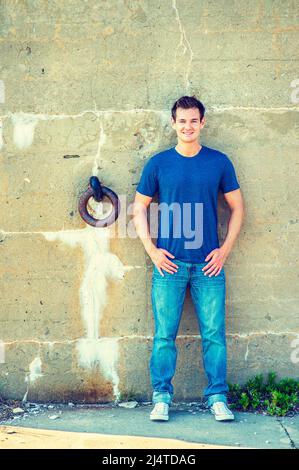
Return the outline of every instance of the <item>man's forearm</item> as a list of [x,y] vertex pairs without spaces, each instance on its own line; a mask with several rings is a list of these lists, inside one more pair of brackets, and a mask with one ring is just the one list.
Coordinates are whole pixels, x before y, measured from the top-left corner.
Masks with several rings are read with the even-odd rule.
[[147,218],[147,212],[146,208],[142,209],[139,209],[134,215],[133,221],[135,226],[136,232],[138,236],[142,242],[147,253],[150,254],[150,253],[155,246],[153,242],[152,241],[149,231],[148,223]]
[[228,256],[233,247],[234,244],[239,234],[242,225],[244,213],[244,211],[243,207],[237,207],[231,211],[231,214],[230,219],[228,225],[228,229],[226,237],[221,247],[221,251],[222,249],[226,255],[227,256]]

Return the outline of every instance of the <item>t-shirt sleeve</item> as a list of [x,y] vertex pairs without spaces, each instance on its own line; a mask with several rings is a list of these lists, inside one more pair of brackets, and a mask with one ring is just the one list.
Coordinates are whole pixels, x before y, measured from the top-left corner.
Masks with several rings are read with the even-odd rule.
[[223,169],[222,176],[220,182],[220,190],[224,193],[232,191],[237,189],[241,187],[240,186],[238,182],[235,170],[233,165],[229,158],[226,157],[226,161]]
[[156,192],[157,190],[158,192],[158,181],[156,173],[156,168],[154,163],[152,159],[150,159],[146,164],[143,169],[141,177],[136,190],[140,193],[148,196],[153,197]]

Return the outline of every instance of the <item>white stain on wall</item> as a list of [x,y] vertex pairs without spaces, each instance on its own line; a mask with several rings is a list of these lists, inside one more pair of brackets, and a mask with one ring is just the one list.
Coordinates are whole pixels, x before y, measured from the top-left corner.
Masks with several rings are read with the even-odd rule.
[[107,139],[107,137],[104,131],[103,124],[101,121],[100,128],[100,135],[98,143],[97,151],[96,155],[94,159],[94,162],[92,170],[92,175],[97,176],[98,174],[98,166],[100,163],[100,157],[102,148],[104,145]]
[[22,401],[25,402],[27,401],[27,398],[29,390],[29,386],[34,383],[37,379],[43,376],[41,369],[42,365],[42,363],[40,357],[37,357],[30,363],[29,368],[29,372],[26,376],[25,379],[25,383],[27,383],[27,390],[24,396]]
[[0,80],[0,104],[6,103],[5,102],[5,85],[3,80]]
[[[2,80],[0,80],[0,104],[6,103],[5,102],[5,88],[4,81]],[[3,123],[1,117],[0,119],[0,150],[2,149],[3,145]]]
[[3,147],[3,123],[1,117],[0,120],[0,152]]
[[5,362],[5,344],[1,339],[0,341],[0,364],[4,364]]
[[20,149],[25,149],[29,147],[32,143],[34,138],[34,131],[39,119],[38,117],[33,115],[22,113],[16,113],[11,116],[12,122],[14,126],[13,135],[13,140],[15,145]]
[[91,368],[96,366],[99,364],[103,373],[107,379],[111,381],[113,385],[113,392],[116,400],[120,397],[119,386],[119,377],[117,369],[119,356],[118,338],[112,338],[104,337],[95,339],[85,338],[80,339],[77,344],[78,360],[80,366],[86,368]]
[[101,338],[99,326],[105,306],[107,302],[107,285],[109,280],[122,280],[126,271],[133,269],[133,266],[124,266],[117,256],[109,252],[110,244],[110,233],[109,228],[98,228],[87,225],[85,229],[56,232],[43,232],[43,234],[48,241],[54,241],[59,240],[71,247],[79,246],[83,249],[85,266],[83,279],[80,288],[80,298],[82,317],[85,328],[85,337],[79,340],[77,344],[78,358],[79,363],[82,367],[91,368],[99,364],[106,378],[112,381],[114,390],[114,394],[117,399],[119,395],[118,388],[119,380],[117,371],[118,355],[118,338]]

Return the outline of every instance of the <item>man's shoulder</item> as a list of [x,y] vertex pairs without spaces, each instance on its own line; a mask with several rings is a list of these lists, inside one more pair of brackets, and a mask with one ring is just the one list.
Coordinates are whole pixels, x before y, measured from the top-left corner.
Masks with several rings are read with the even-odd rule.
[[164,150],[154,154],[153,155],[151,158],[151,159],[155,159],[157,161],[162,158],[166,156],[171,155],[172,151],[173,151],[173,147],[171,147]]
[[168,148],[168,149],[161,151],[152,155],[147,161],[148,164],[153,165],[158,165],[166,161],[164,160],[170,156],[172,152],[172,148]]
[[206,151],[211,159],[211,160],[215,159],[220,163],[225,166],[229,161],[230,163],[230,159],[227,154],[221,151],[220,150],[205,146]]
[[207,152],[212,155],[219,158],[228,158],[226,154],[223,152],[217,149],[210,147],[209,147],[205,145],[206,146],[204,146]]

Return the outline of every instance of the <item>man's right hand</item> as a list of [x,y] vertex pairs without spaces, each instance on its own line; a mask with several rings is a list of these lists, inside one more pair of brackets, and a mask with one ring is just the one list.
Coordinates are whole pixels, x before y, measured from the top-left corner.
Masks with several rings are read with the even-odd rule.
[[170,260],[169,261],[168,257],[175,258],[175,256],[173,255],[165,249],[161,248],[153,247],[148,254],[161,275],[161,276],[165,277],[162,271],[162,269],[171,274],[172,274],[176,273],[179,267],[174,263]]

